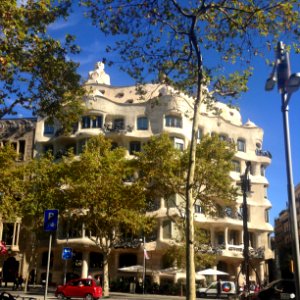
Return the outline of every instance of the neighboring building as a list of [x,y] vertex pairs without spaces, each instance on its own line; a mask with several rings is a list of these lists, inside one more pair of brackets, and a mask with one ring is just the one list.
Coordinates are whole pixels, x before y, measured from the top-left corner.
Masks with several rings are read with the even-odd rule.
[[[9,220],[2,220],[0,212],[0,241],[5,242],[8,249],[8,255],[0,255],[0,272],[2,272],[2,281],[8,280],[9,281],[13,281],[16,274],[22,271],[23,252],[26,246],[25,243],[26,243],[25,239],[20,239],[20,233],[22,236],[21,221],[19,218],[16,222],[9,222]],[[21,119],[6,119],[0,120],[0,147],[9,142],[15,149],[18,154],[18,163],[21,163],[25,161],[30,160],[33,156],[34,139],[36,122],[36,118],[23,118]]]
[[[275,220],[275,252],[277,256],[277,260],[279,261],[279,266],[281,273],[282,277],[288,278],[292,276],[292,239],[290,227],[290,216],[289,209],[287,208],[280,212],[279,216]],[[298,229],[298,233],[299,235],[300,213],[300,183],[295,188],[295,193],[296,209]]]
[[[43,119],[38,120],[36,129],[35,142],[36,155],[51,149],[57,158],[71,147],[76,155],[80,154],[87,140],[94,135],[102,134],[111,139],[114,145],[126,147],[128,159],[132,156],[134,151],[141,151],[143,145],[152,136],[166,131],[178,149],[186,149],[190,142],[193,112],[193,99],[168,87],[162,85],[148,84],[143,87],[144,91],[140,93],[135,86],[123,87],[110,87],[110,78],[104,71],[103,63],[98,63],[95,70],[91,72],[85,86],[88,92],[84,100],[88,111],[75,126],[71,135],[65,136],[61,134],[59,124]],[[270,247],[270,238],[273,228],[269,222],[268,214],[271,204],[267,196],[268,182],[264,172],[271,162],[271,154],[263,149],[263,130],[250,121],[242,124],[240,112],[221,103],[216,103],[213,111],[202,105],[198,136],[200,142],[202,134],[218,134],[221,138],[236,143],[237,150],[233,164],[234,168],[230,175],[234,183],[240,184],[240,176],[244,173],[246,161],[251,161],[251,178],[252,192],[248,199],[248,226],[250,234],[251,258],[251,279],[255,280],[259,277],[262,282],[269,277],[268,260],[273,259],[273,253]],[[63,281],[65,269],[69,278],[73,272],[83,277],[90,273],[94,274],[101,273],[101,254],[98,249],[88,237],[84,224],[74,221],[71,217],[67,224],[60,222],[52,254],[50,277],[52,282],[59,283]],[[241,266],[243,259],[243,242],[242,195],[237,200],[236,210],[225,209],[215,218],[205,216],[199,207],[195,206],[195,219],[211,236],[212,250],[217,253],[217,263],[215,267],[229,273],[231,278],[242,283]],[[178,233],[176,226],[167,216],[167,208],[182,200],[175,194],[173,199],[157,199],[157,206],[152,208],[157,217],[158,225],[156,237],[145,245],[150,258],[147,262],[147,268],[152,271],[146,272],[153,281],[162,284],[179,278],[178,273],[164,270],[168,266],[164,265],[162,257],[166,247],[174,242]],[[134,247],[114,249],[110,264],[110,277],[112,281],[124,276],[136,276],[138,272],[128,273],[117,270],[125,266],[143,264],[144,253],[141,244]],[[37,283],[45,277],[48,246],[46,241],[39,250],[40,254],[37,260]],[[63,261],[61,255],[63,247],[71,247],[75,254],[72,261]]]

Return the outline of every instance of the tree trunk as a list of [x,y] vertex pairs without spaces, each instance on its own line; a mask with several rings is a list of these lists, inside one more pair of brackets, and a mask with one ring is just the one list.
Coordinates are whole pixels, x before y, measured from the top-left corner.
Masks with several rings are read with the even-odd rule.
[[194,249],[194,210],[193,187],[195,171],[196,152],[197,140],[197,136],[199,121],[199,115],[200,106],[202,98],[202,80],[203,76],[202,63],[202,57],[198,45],[196,35],[194,30],[197,19],[194,16],[190,31],[190,40],[196,55],[197,61],[197,94],[194,105],[193,126],[192,130],[191,143],[189,155],[189,160],[187,177],[186,186],[186,288],[186,300],[196,300],[195,272]]
[[108,258],[109,256],[107,252],[103,252],[103,295],[104,297],[108,297],[109,295],[109,279]]
[[28,266],[25,279],[24,282],[24,291],[25,293],[29,290],[28,289],[29,278],[32,267],[36,267],[34,265],[35,262],[36,264],[36,259],[34,259],[36,256],[36,251],[37,245],[36,240],[34,232],[31,237],[31,241],[30,245],[31,249],[31,254],[30,254]]

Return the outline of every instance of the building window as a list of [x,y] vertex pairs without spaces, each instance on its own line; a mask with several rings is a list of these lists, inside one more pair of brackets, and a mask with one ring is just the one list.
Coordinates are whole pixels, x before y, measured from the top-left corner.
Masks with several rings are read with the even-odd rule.
[[[242,218],[243,220],[244,216],[244,211],[243,206],[242,204],[239,208],[239,214]],[[250,206],[247,206],[247,221],[250,221]]]
[[123,267],[137,265],[137,255],[132,253],[120,253],[119,258],[119,268],[121,268]]
[[196,136],[197,140],[197,143],[201,143],[200,142],[203,136],[203,129],[202,128],[198,128],[198,130],[196,134],[197,134],[197,138]]
[[255,233],[251,232],[249,232],[249,244],[252,248],[256,248],[256,237]]
[[265,212],[265,222],[267,222],[268,224],[269,220],[269,209],[266,209]]
[[261,176],[265,176],[266,170],[266,166],[265,165],[261,165],[260,168],[260,172]]
[[238,139],[237,142],[237,150],[242,152],[246,152],[246,143],[244,139]]
[[169,198],[165,199],[166,207],[169,208],[176,207],[176,196],[174,195],[170,196]]
[[103,120],[102,116],[83,116],[82,119],[82,127],[83,129],[92,128],[102,128]]
[[241,166],[240,161],[236,160],[233,160],[232,163],[232,171],[234,171],[240,173],[241,171]]
[[137,129],[140,130],[148,130],[148,118],[146,117],[139,117],[137,120]]
[[235,230],[231,230],[229,233],[229,244],[234,245],[238,245],[239,243],[239,232]]
[[103,268],[103,255],[102,253],[94,252],[90,252],[89,267],[94,269],[98,269],[98,270]]
[[52,144],[45,144],[43,147],[43,152],[45,153],[50,152],[52,155],[54,151],[54,148]]
[[268,187],[266,184],[264,187],[264,198],[268,199]]
[[[48,250],[47,252],[43,252],[42,254],[42,258],[41,265],[42,267],[46,267],[48,263]],[[51,251],[50,256],[50,265],[52,268],[53,264],[53,251]]]
[[184,141],[183,139],[174,137],[173,139],[174,141],[174,148],[179,150],[182,151],[184,150]]
[[201,205],[197,204],[195,204],[194,207],[194,212],[197,213],[201,214],[202,213],[202,209]]
[[20,160],[24,160],[25,158],[25,147],[26,143],[25,140],[19,140],[19,158]]
[[223,134],[219,134],[219,140],[224,141],[228,141],[229,140],[227,135]]
[[96,117],[92,117],[92,128],[102,128],[102,124],[103,120],[102,116],[94,116]]
[[82,119],[82,127],[83,129],[90,128],[91,126],[91,118],[88,116],[83,116]]
[[223,245],[225,242],[224,237],[224,233],[222,232],[217,232],[216,234],[217,244],[219,245]]
[[165,126],[167,127],[171,127],[182,128],[182,118],[178,116],[171,115],[167,115],[165,118]]
[[251,175],[255,175],[255,166],[253,162],[252,162],[250,166],[250,168],[249,172]]
[[118,148],[118,143],[116,142],[111,142],[111,150],[113,150],[117,148]]
[[162,225],[163,227],[163,238],[166,239],[170,239],[171,237],[171,225],[172,225],[170,220],[164,220]]
[[47,121],[44,124],[44,135],[50,135],[54,134],[54,126],[53,122]]
[[130,143],[130,150],[129,148],[130,155],[134,155],[135,152],[140,152],[141,150],[141,142],[139,141],[133,141],[131,142]]
[[114,119],[113,122],[113,129],[116,130],[123,130],[125,128],[124,119],[122,118],[116,118],[118,119]]
[[87,143],[87,139],[83,139],[81,140],[80,140],[76,143],[78,143],[77,146],[77,153],[80,154],[83,152],[85,147]]
[[3,223],[2,242],[3,240],[6,244],[7,245],[14,245],[14,223]]
[[82,266],[82,262],[83,258],[82,252],[73,251],[72,266],[73,270],[75,268],[81,267]]

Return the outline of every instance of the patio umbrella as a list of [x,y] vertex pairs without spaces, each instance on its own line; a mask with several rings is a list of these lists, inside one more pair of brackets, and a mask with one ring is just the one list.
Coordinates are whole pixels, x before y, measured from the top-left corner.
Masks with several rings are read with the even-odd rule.
[[131,265],[133,266],[128,266],[117,269],[120,271],[127,272],[134,272],[132,273],[142,272],[144,271],[144,267],[141,265]]
[[214,269],[210,268],[208,269],[207,269],[196,272],[197,275],[213,275],[211,276],[216,275],[229,275],[228,273]]
[[[170,276],[175,277],[175,279],[176,281],[180,279],[186,279],[186,271],[183,269],[179,269],[175,267],[170,267],[172,268],[163,269],[159,271],[160,275]],[[198,280],[205,280],[205,278],[203,275],[199,274],[195,274],[195,279]]]

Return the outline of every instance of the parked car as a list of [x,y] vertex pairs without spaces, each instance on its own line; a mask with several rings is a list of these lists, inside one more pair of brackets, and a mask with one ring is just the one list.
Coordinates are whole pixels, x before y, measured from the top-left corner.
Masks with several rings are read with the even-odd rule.
[[[213,281],[208,287],[203,288],[199,288],[196,293],[197,293],[197,297],[201,298],[210,297],[216,297],[217,295],[217,281]],[[222,281],[221,284],[221,297],[228,297],[234,295],[236,295],[236,286],[234,282],[230,281]]]
[[74,279],[69,281],[64,285],[59,285],[56,290],[55,292],[55,296],[59,299],[70,298],[82,298],[88,300],[98,299],[102,297],[102,287],[96,283],[97,282],[93,279],[87,278],[77,278],[79,279]]
[[267,300],[288,299],[295,299],[295,281],[291,279],[280,279],[270,282],[266,287],[262,289],[258,292],[252,295],[251,294],[251,299],[260,300]]

